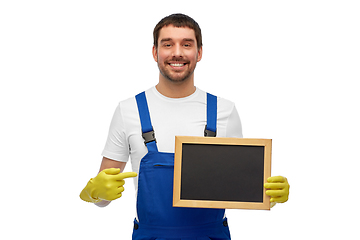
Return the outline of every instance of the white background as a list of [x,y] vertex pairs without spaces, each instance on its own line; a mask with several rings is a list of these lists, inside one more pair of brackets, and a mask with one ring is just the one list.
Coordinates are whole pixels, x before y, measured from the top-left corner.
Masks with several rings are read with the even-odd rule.
[[285,175],[291,184],[289,202],[275,206],[271,211],[247,210],[228,210],[227,214],[233,239],[306,239],[358,239],[359,195],[358,179],[359,171],[359,134],[360,26],[359,1],[308,0],[296,1],[161,1],[123,1],[37,0],[29,1],[5,0],[0,2],[0,138],[1,234],[11,239],[131,239],[135,200],[132,181],[128,179],[123,197],[104,209],[81,201],[78,195],[89,179],[97,174],[111,118],[117,103],[157,84],[158,68],[151,55],[153,28],[162,17],[179,12],[190,15],[201,25],[203,36],[203,60],[199,63],[195,72],[195,85],[202,89],[235,102],[242,121],[245,138],[273,138],[273,154],[272,175]]

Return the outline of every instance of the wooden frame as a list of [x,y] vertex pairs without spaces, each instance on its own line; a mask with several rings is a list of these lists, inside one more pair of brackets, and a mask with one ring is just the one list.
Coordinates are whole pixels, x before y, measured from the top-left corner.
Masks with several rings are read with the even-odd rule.
[[[271,176],[271,159],[272,139],[266,139],[225,138],[211,137],[199,137],[175,136],[174,182],[173,207],[180,207],[210,208],[233,209],[257,209],[270,210],[270,197],[265,194],[265,189],[263,186],[267,178]],[[245,180],[251,183],[256,182],[256,190],[248,195],[255,194],[256,198],[251,196],[247,197],[240,196],[230,197],[225,199],[221,199],[220,195],[226,195],[230,192],[234,192],[234,195],[248,194],[249,190],[240,190],[236,193],[236,189],[241,189],[239,182],[245,182],[238,179],[241,174],[245,179],[253,178],[257,180]],[[222,178],[231,179],[225,181],[215,188],[226,188],[222,190],[225,194],[215,193],[214,189],[198,191],[207,184],[198,183],[202,181],[207,183],[208,179],[210,185],[215,186],[218,181],[223,181]],[[254,164],[259,161],[255,174],[247,170],[248,166]],[[242,156],[241,152],[248,151],[245,149],[249,149],[250,153],[240,160],[238,156]],[[198,197],[197,193],[203,191],[205,196]],[[225,156],[221,160],[214,155]],[[258,160],[254,161],[252,155],[256,155]],[[206,159],[200,159],[203,155],[207,154]],[[218,194],[215,196],[206,197],[209,194]],[[195,172],[191,172],[195,168],[201,171]],[[225,152],[231,152],[235,151],[228,156]],[[185,192],[193,192],[188,194],[184,198]],[[241,199],[251,198],[251,200],[236,200]],[[236,164],[243,164],[244,167],[240,167]],[[203,168],[207,168],[206,172],[202,172]],[[247,172],[241,173],[241,169]],[[217,161],[222,161],[219,165]],[[212,162],[211,158],[216,159]],[[196,195],[194,198],[190,195]],[[263,154],[263,162],[261,159]],[[219,152],[214,154],[217,150]],[[249,160],[242,160],[248,158]]]

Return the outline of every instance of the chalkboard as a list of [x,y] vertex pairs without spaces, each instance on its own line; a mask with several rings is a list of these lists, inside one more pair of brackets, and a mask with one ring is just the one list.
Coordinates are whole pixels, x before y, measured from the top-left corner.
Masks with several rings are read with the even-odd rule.
[[174,182],[173,207],[221,208],[270,209],[270,198],[265,193],[264,184],[266,180],[271,174],[271,139],[218,138],[216,137],[194,137],[176,136],[175,141]]

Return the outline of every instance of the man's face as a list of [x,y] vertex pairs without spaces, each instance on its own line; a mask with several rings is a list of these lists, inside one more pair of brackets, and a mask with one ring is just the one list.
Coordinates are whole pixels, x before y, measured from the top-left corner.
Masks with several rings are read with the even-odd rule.
[[187,27],[175,27],[172,25],[164,27],[160,30],[157,49],[153,46],[153,56],[158,65],[162,77],[173,82],[182,82],[193,78],[193,73],[196,67],[196,63],[200,61],[202,56],[202,48],[198,49],[194,30]]

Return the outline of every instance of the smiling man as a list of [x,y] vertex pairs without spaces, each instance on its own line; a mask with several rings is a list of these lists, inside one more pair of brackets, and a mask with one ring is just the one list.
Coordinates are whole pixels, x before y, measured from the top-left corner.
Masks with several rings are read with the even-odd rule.
[[[194,78],[194,72],[196,65],[202,58],[202,44],[201,35],[195,33],[195,30],[187,26],[180,26],[176,23],[167,25],[166,20],[165,20],[154,29],[154,39],[153,54],[154,60],[158,63],[159,73],[159,84],[156,86],[158,91],[166,96],[175,98],[188,96],[195,91]],[[194,28],[197,28],[196,24],[194,24]],[[196,30],[200,31],[200,27]]]
[[187,80],[193,81],[193,75],[196,65],[196,63],[200,61],[202,56],[202,47],[197,45],[194,30],[187,28],[181,28],[170,25],[162,28],[159,37],[159,43],[153,46],[153,55],[155,60],[158,64],[161,75],[162,81],[167,80],[174,82],[183,82]]
[[[194,85],[194,71],[197,64],[202,58],[202,40],[200,26],[191,18],[182,14],[173,14],[161,20],[154,29],[154,44],[152,52],[159,69],[159,81],[157,85],[129,99],[120,102],[115,111],[110,127],[108,138],[102,154],[103,158],[99,174],[90,180],[79,196],[82,200],[104,207],[114,200],[121,197],[125,178],[138,176],[135,180],[135,188],[137,193],[136,216],[134,221],[133,240],[173,239],[207,239],[230,240],[230,234],[224,209],[172,208],[174,152],[175,135],[192,136],[242,137],[241,123],[234,103],[222,98],[218,98],[201,90]],[[284,202],[288,200],[289,186],[285,177],[277,177],[269,178],[265,187],[271,189],[266,192],[271,196],[271,202]],[[133,172],[122,173],[124,168],[130,157]],[[207,119],[207,111],[217,113],[210,125]]]

